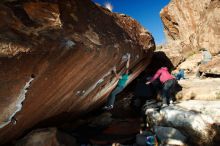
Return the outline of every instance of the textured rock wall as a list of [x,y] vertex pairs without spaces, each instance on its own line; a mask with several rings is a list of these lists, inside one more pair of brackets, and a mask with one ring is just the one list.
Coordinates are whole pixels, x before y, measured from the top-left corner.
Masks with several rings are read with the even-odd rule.
[[[89,0],[47,0],[42,1],[23,0],[19,1],[0,2],[0,15],[1,19],[0,24],[0,78],[0,126],[0,144],[10,141],[43,120],[60,115],[66,115],[71,118],[97,107],[104,103],[107,96],[117,83],[111,71],[114,66],[117,66],[117,71],[123,73],[125,64],[124,59],[126,53],[130,53],[131,57],[130,68],[134,71],[129,80],[133,80],[149,63],[153,52],[155,48],[154,40],[150,34],[134,20],[126,15],[116,14],[96,5]],[[17,120],[15,125],[12,121],[15,119]]]
[[172,52],[175,52],[175,54],[180,54],[183,59],[182,60],[197,52],[201,48],[207,48],[213,55],[220,54],[220,45],[219,41],[220,35],[220,18],[219,14],[220,10],[220,1],[218,0],[171,0],[169,4],[165,8],[161,10],[160,14],[162,21],[164,25],[164,31],[167,38],[167,44],[164,45],[164,49],[167,54],[171,54],[170,59],[177,60],[173,57]]

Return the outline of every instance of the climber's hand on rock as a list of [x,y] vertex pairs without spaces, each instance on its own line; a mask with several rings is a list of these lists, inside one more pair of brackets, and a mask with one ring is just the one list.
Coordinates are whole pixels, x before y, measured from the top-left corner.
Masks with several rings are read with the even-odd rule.
[[116,67],[114,65],[113,70],[113,72],[116,73]]
[[128,60],[129,60],[131,56],[130,53],[127,53],[127,56]]

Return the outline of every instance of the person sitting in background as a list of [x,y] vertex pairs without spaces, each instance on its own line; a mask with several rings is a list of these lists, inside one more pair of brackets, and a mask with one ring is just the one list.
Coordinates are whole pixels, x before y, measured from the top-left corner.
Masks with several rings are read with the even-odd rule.
[[200,62],[198,63],[202,64],[206,64],[212,60],[212,56],[210,52],[206,49],[205,48],[201,48],[200,51],[202,51],[202,58]]
[[119,79],[117,86],[108,97],[106,107],[105,105],[104,109],[107,110],[113,109],[115,100],[115,96],[121,92],[125,88],[127,81],[129,77],[129,72],[128,68],[129,68],[130,55],[128,55],[128,59],[126,65],[126,70],[124,74],[120,76],[120,75],[116,73],[116,69],[115,67],[113,71],[117,79]]
[[168,106],[168,104],[172,104],[173,103],[173,99],[172,94],[174,91],[176,83],[176,79],[170,74],[167,67],[162,67],[158,70],[157,71],[153,77],[150,81],[146,82],[146,84],[149,84],[156,80],[158,78],[159,78],[161,83],[163,84],[162,91],[162,100],[163,104],[162,107]]
[[179,69],[179,71],[176,75],[175,73],[174,75],[176,79],[176,80],[185,79],[185,76],[184,69]]
[[[206,49],[205,48],[201,48],[200,51],[202,51],[202,58],[200,62],[198,62],[198,65],[201,65],[206,64],[212,60],[212,56],[210,52]],[[203,73],[198,70],[196,73],[196,77],[199,77],[197,78],[202,77],[204,76],[204,73]]]

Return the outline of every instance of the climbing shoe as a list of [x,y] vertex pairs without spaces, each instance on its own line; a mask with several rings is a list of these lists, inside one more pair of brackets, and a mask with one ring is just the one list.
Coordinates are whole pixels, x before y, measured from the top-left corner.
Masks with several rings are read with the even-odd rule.
[[174,104],[173,100],[170,100],[169,105],[169,106],[173,106]]
[[164,108],[168,106],[167,104],[162,104],[161,108]]
[[113,105],[111,105],[103,107],[104,110],[109,110],[113,109]]

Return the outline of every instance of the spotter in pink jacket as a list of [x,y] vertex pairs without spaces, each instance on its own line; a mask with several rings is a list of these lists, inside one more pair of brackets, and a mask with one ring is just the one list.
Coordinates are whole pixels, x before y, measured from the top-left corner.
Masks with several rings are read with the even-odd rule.
[[161,82],[164,83],[169,80],[174,79],[174,78],[169,72],[167,68],[168,67],[163,67],[159,69],[150,81],[151,82],[152,82],[158,78],[159,77]]

